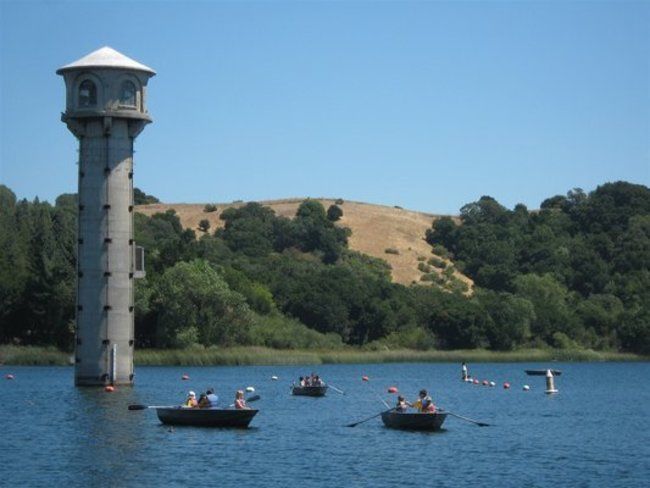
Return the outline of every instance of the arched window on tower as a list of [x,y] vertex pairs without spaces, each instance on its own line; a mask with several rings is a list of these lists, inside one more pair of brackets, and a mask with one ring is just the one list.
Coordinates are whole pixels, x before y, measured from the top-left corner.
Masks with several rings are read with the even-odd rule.
[[122,82],[120,92],[120,105],[125,106],[132,107],[136,107],[136,88],[133,82],[127,80],[127,81]]
[[91,107],[96,106],[97,102],[97,90],[95,84],[90,80],[84,80],[79,87],[78,99],[79,107]]

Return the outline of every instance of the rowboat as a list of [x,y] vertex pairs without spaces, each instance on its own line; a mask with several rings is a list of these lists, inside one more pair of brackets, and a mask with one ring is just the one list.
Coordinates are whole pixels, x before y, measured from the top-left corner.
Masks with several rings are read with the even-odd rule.
[[206,409],[175,407],[155,407],[159,419],[163,424],[214,427],[223,427],[246,428],[254,417],[259,411],[255,409]]
[[328,387],[327,385],[319,386],[295,386],[295,384],[292,388],[292,395],[303,396],[320,397],[325,396],[327,391]]
[[[542,370],[525,370],[525,371],[527,375],[536,376],[545,376],[547,372],[547,368]],[[559,370],[551,369],[551,374],[552,372],[553,376],[558,376],[562,374],[563,373]]]
[[440,430],[447,416],[447,413],[403,413],[392,411],[388,411],[381,414],[382,420],[386,427],[395,429],[429,431],[435,431]]

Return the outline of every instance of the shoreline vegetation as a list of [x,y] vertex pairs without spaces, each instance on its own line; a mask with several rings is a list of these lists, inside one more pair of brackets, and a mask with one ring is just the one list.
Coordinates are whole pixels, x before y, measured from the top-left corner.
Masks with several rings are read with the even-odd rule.
[[[340,350],[283,350],[260,347],[241,347],[223,348],[212,347],[208,348],[164,349],[143,349],[135,351],[135,365],[140,366],[218,366],[273,365],[340,364],[430,362],[536,362],[558,361],[567,362],[628,361],[649,361],[650,357],[636,354],[611,351],[596,351],[588,349],[524,349],[504,352],[481,349],[467,350],[432,350],[422,351],[407,349],[372,351],[351,348]],[[39,366],[68,366],[72,364],[72,354],[50,347],[0,345],[0,365]]]

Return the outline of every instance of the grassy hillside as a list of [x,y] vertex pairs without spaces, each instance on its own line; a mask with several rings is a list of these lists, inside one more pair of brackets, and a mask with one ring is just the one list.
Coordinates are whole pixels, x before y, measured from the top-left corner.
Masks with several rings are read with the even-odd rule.
[[[392,275],[395,282],[407,285],[420,281],[424,272],[417,267],[433,256],[431,247],[424,239],[426,229],[430,228],[433,221],[440,216],[432,214],[385,206],[349,201],[339,205],[344,212],[340,224],[351,229],[352,234],[349,240],[349,248],[385,260],[392,266]],[[148,216],[174,208],[183,226],[195,230],[200,236],[199,221],[206,219],[211,223],[209,233],[224,225],[219,216],[226,208],[244,205],[240,203],[216,204],[217,210],[213,212],[204,212],[205,204],[159,204],[137,205],[137,211]],[[259,202],[274,210],[277,215],[288,217],[294,216],[302,198]],[[458,272],[454,272],[454,276],[471,287],[471,280]],[[336,202],[332,199],[317,199],[327,208]],[[440,273],[439,268],[431,267],[430,273]],[[387,249],[395,250],[387,253]]]

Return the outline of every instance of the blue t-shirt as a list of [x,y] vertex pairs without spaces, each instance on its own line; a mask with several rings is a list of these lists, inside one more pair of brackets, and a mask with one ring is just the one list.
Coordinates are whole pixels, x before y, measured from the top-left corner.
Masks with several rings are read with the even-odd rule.
[[212,393],[207,395],[207,399],[208,399],[210,403],[210,407],[213,408],[217,406],[218,401],[219,397],[216,394]]

